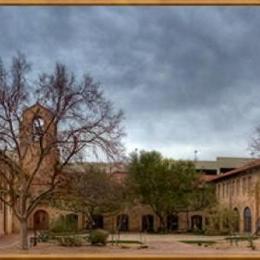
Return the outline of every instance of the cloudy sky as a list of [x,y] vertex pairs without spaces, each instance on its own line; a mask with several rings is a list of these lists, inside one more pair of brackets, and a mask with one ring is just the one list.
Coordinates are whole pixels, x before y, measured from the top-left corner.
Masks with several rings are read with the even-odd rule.
[[252,7],[80,7],[1,7],[0,9],[0,55],[6,63],[19,51],[23,52],[32,64],[35,73],[52,69],[56,61],[64,63],[72,70],[80,75],[86,71],[101,83],[107,97],[115,103],[115,107],[123,109],[126,117],[124,124],[127,134],[124,142],[129,153],[136,148],[149,150],[154,149],[161,151],[163,155],[175,158],[194,159],[194,150],[198,150],[198,158],[202,160],[215,159],[216,156],[249,156],[248,143],[256,126],[260,123],[260,9]]

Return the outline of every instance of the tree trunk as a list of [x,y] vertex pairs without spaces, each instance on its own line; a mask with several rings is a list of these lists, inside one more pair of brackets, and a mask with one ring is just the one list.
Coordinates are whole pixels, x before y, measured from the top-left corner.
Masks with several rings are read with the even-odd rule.
[[20,222],[20,230],[21,242],[21,246],[23,250],[27,250],[29,249],[28,240],[28,234],[27,219],[21,219]]
[[187,227],[187,231],[188,231],[193,228],[191,227],[190,229],[189,216],[189,211],[186,211],[186,219]]

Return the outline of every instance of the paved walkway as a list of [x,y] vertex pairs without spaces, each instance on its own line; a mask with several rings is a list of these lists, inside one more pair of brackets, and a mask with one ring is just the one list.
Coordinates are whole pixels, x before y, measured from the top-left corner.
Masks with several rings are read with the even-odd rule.
[[[202,236],[181,234],[179,235],[163,235],[139,234],[120,234],[120,240],[138,240],[144,242],[149,248],[138,248],[129,244],[128,248],[125,247],[113,246],[109,244],[105,247],[98,247],[86,245],[79,247],[64,247],[49,243],[40,243],[35,247],[31,248],[26,254],[30,254],[51,255],[55,254],[66,255],[107,255],[111,256],[116,255],[161,255],[184,255],[188,256],[213,255],[217,256],[230,255],[260,255],[260,241],[255,242],[256,246],[256,250],[249,249],[246,241],[236,246],[230,247],[229,243],[225,242],[224,237]],[[26,253],[19,248],[19,235],[11,235],[0,239],[0,254],[23,254]],[[199,246],[196,244],[188,244],[180,242],[182,240],[211,240],[218,241],[217,246]],[[113,239],[117,239],[116,235]]]
[[[204,235],[184,234],[154,234],[136,233],[123,233],[125,234],[120,234],[120,239],[123,240],[138,240],[144,242],[171,242],[183,240],[222,240],[226,237],[224,236],[208,236]],[[118,235],[114,235],[115,240],[116,239]]]
[[19,234],[13,234],[9,235],[5,235],[0,237],[0,250],[3,249],[7,248],[11,248],[15,246],[19,245]]

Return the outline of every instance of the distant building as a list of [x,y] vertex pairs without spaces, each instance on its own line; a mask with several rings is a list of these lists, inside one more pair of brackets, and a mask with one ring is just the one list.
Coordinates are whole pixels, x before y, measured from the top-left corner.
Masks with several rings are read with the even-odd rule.
[[220,175],[237,168],[240,167],[249,162],[252,161],[252,158],[248,158],[230,157],[217,157],[216,160],[212,161],[196,161],[194,162],[196,167],[197,172],[204,173],[202,174],[209,175]]
[[228,172],[222,175],[217,176],[210,181],[215,184],[216,188],[216,196],[219,202],[223,207],[234,210],[238,216],[239,221],[239,225],[237,227],[237,232],[253,233],[260,230],[260,160],[260,159],[249,162],[241,167]]

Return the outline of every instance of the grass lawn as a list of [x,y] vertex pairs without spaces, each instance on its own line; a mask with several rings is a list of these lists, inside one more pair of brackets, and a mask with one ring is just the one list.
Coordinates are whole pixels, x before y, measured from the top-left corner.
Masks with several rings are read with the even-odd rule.
[[108,243],[113,243],[128,244],[144,244],[140,241],[136,240],[109,240]]

